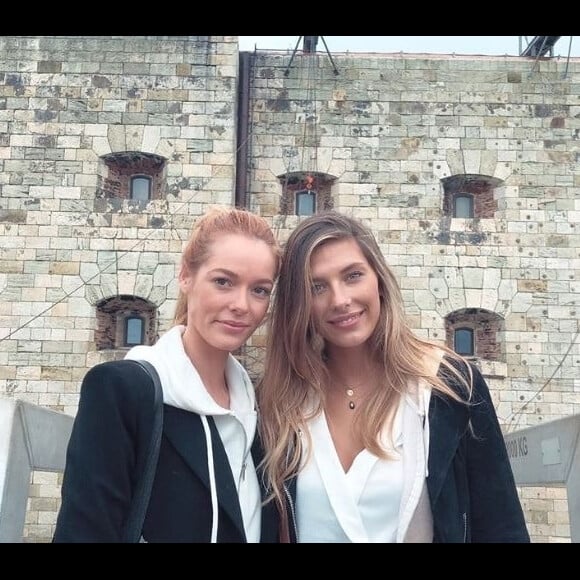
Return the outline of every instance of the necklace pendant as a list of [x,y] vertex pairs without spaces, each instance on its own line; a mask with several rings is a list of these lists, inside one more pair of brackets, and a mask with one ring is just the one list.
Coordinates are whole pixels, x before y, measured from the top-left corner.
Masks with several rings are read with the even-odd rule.
[[[346,387],[345,392],[348,397],[352,398],[354,395],[354,388],[350,387]],[[355,403],[351,398],[348,403],[349,409],[354,410],[355,408]]]

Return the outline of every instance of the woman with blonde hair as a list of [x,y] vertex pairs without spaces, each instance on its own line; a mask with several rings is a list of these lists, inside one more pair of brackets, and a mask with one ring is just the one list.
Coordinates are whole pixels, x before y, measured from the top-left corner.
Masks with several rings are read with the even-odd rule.
[[281,514],[280,540],[295,542],[528,542],[529,538],[501,431],[487,386],[478,369],[449,349],[416,336],[406,322],[400,288],[371,232],[360,221],[334,211],[305,218],[290,235],[285,247],[271,316],[264,374],[257,391],[260,411],[260,431],[266,454],[263,465],[270,490],[268,509]]
[[141,479],[139,466],[151,440],[154,391],[152,377],[135,361],[146,360],[154,366],[160,378],[163,395],[163,426],[160,451],[140,538],[147,542],[245,542],[276,541],[268,531],[273,526],[262,520],[262,491],[256,468],[261,459],[255,437],[257,418],[253,385],[244,367],[233,356],[265,319],[279,267],[279,246],[266,220],[246,210],[215,207],[200,218],[184,251],[179,276],[179,294],[174,326],[152,346],[134,346],[123,360],[103,363],[91,368],[82,382],[79,407],[69,444],[62,491],[62,503],[53,540],[57,542],[118,542],[127,541],[132,502]]

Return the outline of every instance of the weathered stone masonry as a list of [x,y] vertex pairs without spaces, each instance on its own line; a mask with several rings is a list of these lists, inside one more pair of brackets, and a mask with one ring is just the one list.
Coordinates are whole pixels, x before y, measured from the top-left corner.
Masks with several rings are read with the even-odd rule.
[[[340,75],[335,75],[326,54],[297,55],[286,76],[290,53],[251,54],[247,167],[236,167],[238,60],[237,37],[0,37],[0,393],[75,414],[80,380],[90,365],[123,355],[124,350],[96,350],[97,304],[116,296],[136,296],[158,306],[155,334],[170,325],[177,289],[175,278],[177,261],[194,219],[211,203],[233,204],[236,172],[247,172],[249,207],[269,218],[283,240],[300,218],[294,216],[280,176],[308,170],[329,176],[324,203],[362,218],[374,229],[388,260],[399,276],[411,324],[421,335],[445,342],[451,322],[465,324],[465,313],[482,312],[488,317],[478,328],[486,356],[477,361],[489,381],[500,421],[508,430],[580,412],[580,345],[570,346],[577,337],[580,265],[580,172],[578,168],[580,117],[580,59],[572,59],[565,78],[563,60],[485,57],[332,54]],[[569,534],[566,499],[561,490],[521,490],[531,533],[536,541],[565,541]],[[126,200],[127,175],[107,172],[107,160],[129,151],[164,160],[152,201],[145,204]],[[28,542],[49,539],[58,505],[59,481],[54,474],[34,474],[26,532]],[[478,218],[451,218],[446,190],[470,175]],[[265,338],[258,334],[251,343],[257,349]]]
[[[171,319],[176,295],[176,265],[194,219],[209,204],[232,204],[235,152],[235,104],[238,56],[235,37],[0,37],[0,305],[0,393],[75,414],[80,381],[88,368],[103,360],[124,356],[119,350],[98,350],[96,304],[119,295],[134,295],[157,305],[158,326],[153,333],[161,332]],[[163,193],[145,205],[122,199],[109,196],[116,190],[105,180],[108,156],[128,151],[145,153],[166,160]],[[34,478],[26,534],[29,541],[51,537],[59,490],[55,474],[37,473]],[[123,194],[123,180],[120,174],[119,193]]]

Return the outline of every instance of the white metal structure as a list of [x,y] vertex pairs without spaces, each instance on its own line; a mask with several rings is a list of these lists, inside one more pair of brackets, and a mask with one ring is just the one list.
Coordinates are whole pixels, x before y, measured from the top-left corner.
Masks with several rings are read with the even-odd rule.
[[74,418],[50,409],[7,398],[0,398],[0,542],[21,542],[23,534],[30,484],[31,473],[35,470],[46,471],[64,471],[66,452]]
[[568,508],[571,532],[571,542],[580,544],[580,448],[578,444],[580,435],[580,414],[527,428],[505,435],[505,439],[512,468],[518,486],[565,486],[567,490]]

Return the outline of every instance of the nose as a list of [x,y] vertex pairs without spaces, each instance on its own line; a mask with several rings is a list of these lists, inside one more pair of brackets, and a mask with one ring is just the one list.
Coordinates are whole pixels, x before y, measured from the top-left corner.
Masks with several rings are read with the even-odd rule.
[[234,312],[240,313],[243,312],[247,312],[249,308],[248,295],[248,290],[241,288],[239,288],[232,297],[232,300],[230,304],[230,309]]
[[333,303],[333,307],[339,309],[343,309],[347,310],[351,307],[352,299],[346,288],[342,285],[336,285],[333,289],[332,293]]

